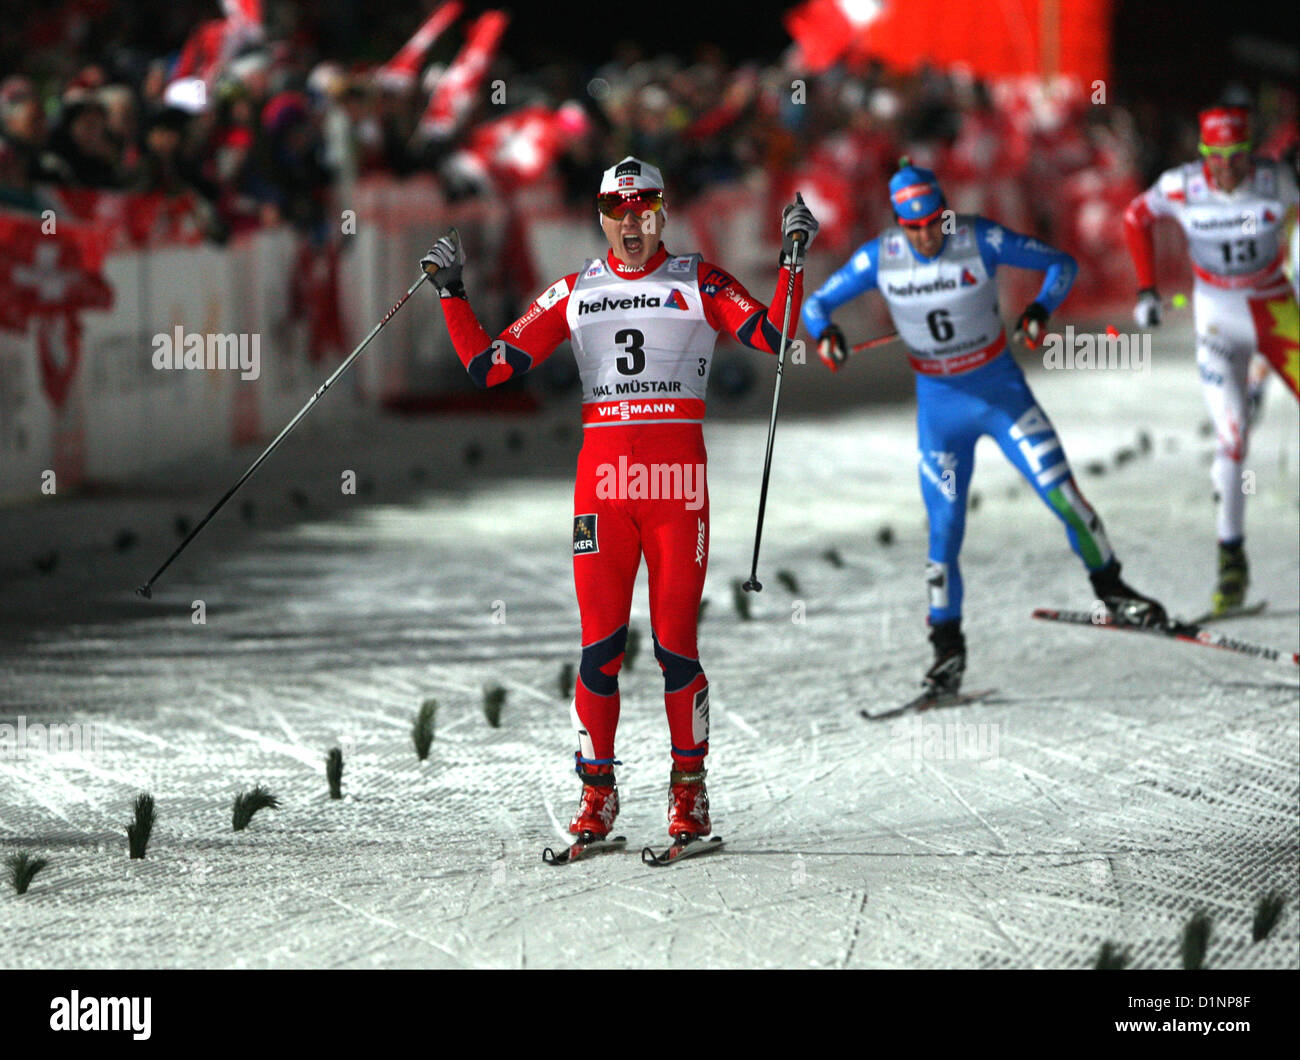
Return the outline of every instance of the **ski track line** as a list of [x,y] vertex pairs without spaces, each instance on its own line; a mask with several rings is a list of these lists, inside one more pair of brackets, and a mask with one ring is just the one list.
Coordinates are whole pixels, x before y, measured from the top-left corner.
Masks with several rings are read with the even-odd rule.
[[549,799],[543,794],[542,802],[548,816],[554,828],[556,834],[567,847],[573,842],[573,838],[568,832],[556,816],[552,805]]
[[[34,775],[20,771],[12,765],[0,759],[0,773],[4,773],[18,782],[18,788],[30,798],[71,826],[72,822],[65,811],[65,807],[53,801],[44,791],[44,784]],[[62,781],[55,771],[54,780]]]
[[960,795],[941,773],[933,768],[929,762],[922,761],[926,770],[942,784],[948,791],[994,838],[1000,848],[1006,851],[1007,845],[1000,833]]
[[274,739],[252,730],[230,724],[213,718],[208,718],[209,724],[230,734],[238,736],[256,745],[265,752],[287,756],[306,765],[318,774],[321,770],[321,756],[317,753],[307,751],[303,748]]
[[[104,780],[130,788],[141,787],[141,776],[144,776],[143,784],[148,786],[149,780],[147,774],[140,774],[135,776],[124,774],[95,765],[82,755],[77,760],[69,762],[64,768],[79,769],[99,779]],[[87,802],[91,801],[87,795]]]
[[520,680],[511,678],[504,678],[503,684],[517,689],[521,692],[531,696],[549,706],[555,707],[557,701],[557,697],[543,693],[535,687]]
[[761,736],[759,732],[739,715],[733,711],[723,709],[722,713],[724,718],[728,721],[736,725],[740,730],[753,739],[757,740],[761,740]]
[[107,733],[117,733],[135,739],[152,744],[162,750],[176,750],[174,746],[163,739],[155,735],[118,722],[102,721],[98,725]]
[[869,892],[864,888],[858,909],[853,921],[851,936],[843,954],[837,963],[837,967],[841,969],[847,968],[857,944],[862,924],[862,917],[868,901]]
[[460,956],[448,947],[378,915],[351,905],[333,896],[319,892],[307,887],[300,886],[296,889],[331,902],[349,914],[361,917],[371,922],[390,929],[439,951],[450,958],[463,968],[469,967]]

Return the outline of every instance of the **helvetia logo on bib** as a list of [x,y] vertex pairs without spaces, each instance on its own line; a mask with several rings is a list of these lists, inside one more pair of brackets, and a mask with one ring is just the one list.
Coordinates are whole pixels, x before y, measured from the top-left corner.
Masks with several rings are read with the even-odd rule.
[[690,309],[684,297],[680,291],[674,289],[664,302],[664,307],[674,309],[685,311]]
[[975,276],[971,273],[969,269],[963,269],[961,280],[962,286],[973,285],[978,282]]

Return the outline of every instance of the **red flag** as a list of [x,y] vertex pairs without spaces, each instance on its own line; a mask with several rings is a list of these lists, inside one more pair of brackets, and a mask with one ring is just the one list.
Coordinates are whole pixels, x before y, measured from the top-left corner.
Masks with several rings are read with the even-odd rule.
[[473,105],[475,94],[485,75],[509,21],[509,15],[501,11],[491,10],[486,12],[469,27],[465,44],[434,90],[418,127],[421,134],[432,137],[448,135],[453,132]]
[[542,104],[532,104],[497,119],[477,125],[467,137],[463,150],[473,157],[473,169],[490,173],[499,190],[508,190],[531,183],[546,173],[554,160],[573,135],[573,119],[562,110],[554,111]]
[[413,84],[418,75],[424,56],[433,44],[461,14],[464,5],[458,0],[449,0],[438,5],[416,32],[391,60],[375,71],[375,77],[381,81],[399,88],[406,88]]
[[109,238],[107,232],[95,226],[78,225],[62,219],[54,234],[44,234],[40,220],[18,215],[0,215],[0,328],[25,334],[33,322],[44,390],[55,407],[62,407],[79,364],[81,325],[77,315],[85,309],[108,309],[113,304],[113,292],[100,273]]
[[229,25],[225,19],[215,19],[201,23],[190,35],[183,47],[172,75],[172,81],[184,78],[200,78],[210,83],[221,63],[226,50],[225,43]]
[[248,23],[261,26],[262,22],[262,0],[222,0],[222,7],[227,19],[243,20]]
[[858,35],[881,15],[884,5],[883,0],[806,0],[801,5],[786,12],[782,22],[799,47],[799,67],[814,73],[823,71],[835,63],[848,49]]

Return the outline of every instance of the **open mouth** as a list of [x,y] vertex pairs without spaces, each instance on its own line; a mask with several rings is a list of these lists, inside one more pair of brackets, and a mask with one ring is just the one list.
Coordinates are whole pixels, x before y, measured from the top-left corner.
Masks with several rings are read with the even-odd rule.
[[639,234],[624,234],[622,237],[623,246],[626,253],[634,256],[640,253],[644,246],[643,237]]

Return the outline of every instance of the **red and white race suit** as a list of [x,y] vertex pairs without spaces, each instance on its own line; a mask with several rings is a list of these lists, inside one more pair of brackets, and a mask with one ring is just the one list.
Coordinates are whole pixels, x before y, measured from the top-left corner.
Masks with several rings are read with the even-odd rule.
[[1152,225],[1157,217],[1173,218],[1186,234],[1194,277],[1193,302],[1198,362],[1206,403],[1217,430],[1217,451],[1211,474],[1219,500],[1218,533],[1220,541],[1239,540],[1244,534],[1244,494],[1241,473],[1248,446],[1252,386],[1249,362],[1256,351],[1271,364],[1294,394],[1300,394],[1300,350],[1296,292],[1284,271],[1288,242],[1287,224],[1294,224],[1298,196],[1295,177],[1286,165],[1257,157],[1250,175],[1230,193],[1215,187],[1202,163],[1190,163],[1166,171],[1151,188],[1133,200],[1125,214],[1126,236],[1141,288],[1155,287],[1155,258]]
[[654,652],[663,672],[673,759],[676,769],[698,769],[709,749],[708,682],[698,658],[697,623],[709,549],[709,511],[702,427],[707,383],[717,334],[723,331],[747,347],[766,353],[778,352],[787,290],[794,283],[791,323],[797,322],[803,277],[781,268],[771,310],[756,300],[734,276],[694,255],[670,255],[662,246],[641,270],[628,267],[611,253],[550,285],[515,322],[494,339],[480,326],[466,299],[451,297],[441,300],[456,352],[478,386],[495,386],[537,366],[568,338],[582,376],[584,440],[578,461],[574,498],[573,569],[581,617],[582,650],[573,708],[581,764],[611,765],[619,710],[618,674],[624,658],[634,583],[643,554],[647,564]]

